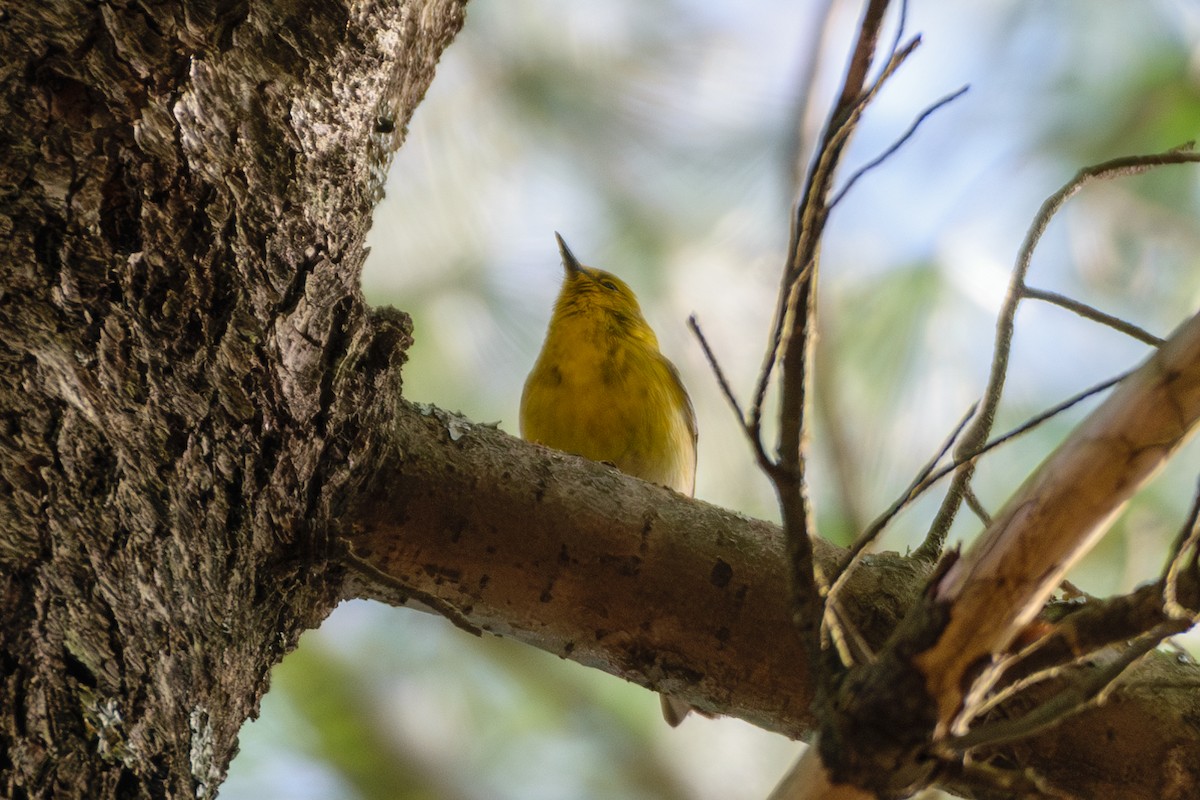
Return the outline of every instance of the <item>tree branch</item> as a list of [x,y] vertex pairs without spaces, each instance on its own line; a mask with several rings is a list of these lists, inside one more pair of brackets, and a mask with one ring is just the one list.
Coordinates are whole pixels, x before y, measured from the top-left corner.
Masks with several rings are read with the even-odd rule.
[[933,588],[933,600],[948,606],[950,617],[936,644],[916,659],[938,704],[939,727],[951,730],[964,702],[968,676],[993,653],[1004,652],[1021,628],[1030,622],[1073,563],[1090,548],[1123,504],[1193,432],[1200,419],[1200,314],[1185,323],[1097,409],[1068,438],[1021,486],[965,557],[953,564]]
[[[791,624],[782,531],[775,525],[747,518],[639,481],[602,465],[520,441],[500,431],[434,409],[401,403],[385,456],[359,504],[346,510],[347,535],[357,554],[390,577],[376,580],[361,570],[347,569],[341,594],[404,605],[409,595],[430,597],[469,626],[520,641],[654,689],[664,689],[707,710],[734,715],[789,736],[807,738],[814,732],[812,667]],[[1086,762],[1089,796],[1156,797],[1163,762],[1181,765],[1183,785],[1200,786],[1200,733],[1188,720],[1200,714],[1200,678],[1189,665],[1166,657],[1136,664],[1108,703],[1068,720],[1050,734],[989,751],[991,755],[1051,776],[1063,787],[1083,778],[1070,765]],[[840,594],[840,607],[870,647],[882,650],[929,580],[928,565],[889,552],[865,556]],[[1096,636],[1109,624],[1115,635],[1147,619],[1161,619],[1161,587],[1118,612],[1115,600],[1070,606],[1081,636]],[[1111,741],[1094,733],[1115,728],[1121,743],[1136,743],[1146,755],[1135,764],[1113,757]],[[900,714],[909,702],[893,671],[885,673],[893,682],[883,701]],[[816,540],[817,560],[830,571],[846,553]],[[1061,684],[1052,682],[1018,698],[1023,704],[1054,696]],[[1159,617],[1143,606],[1159,602]]]
[[[840,160],[866,107],[885,82],[916,47],[916,38],[900,51],[893,53],[872,86],[864,89],[889,0],[870,0],[864,13],[838,101],[834,107],[794,213],[791,236],[778,299],[774,329],[751,406],[749,426],[761,464],[775,487],[788,544],[793,620],[813,657],[821,651],[820,625],[815,623],[828,582],[813,556],[812,542],[816,533],[811,519],[805,473],[808,393],[817,316],[818,251],[830,209],[827,201]],[[761,407],[774,365],[778,362],[780,370],[779,442],[776,460],[767,459],[761,441]],[[821,672],[823,682],[833,678]]]
[[988,439],[1005,385],[1017,309],[1021,301],[1028,296],[1026,280],[1035,250],[1051,221],[1067,202],[1087,185],[1094,181],[1141,174],[1162,166],[1200,162],[1200,154],[1194,152],[1190,143],[1156,154],[1120,157],[1081,169],[1072,179],[1044,201],[1022,243],[1013,269],[1007,294],[997,320],[994,352],[980,412],[964,434],[955,454],[961,463],[921,549],[925,553],[940,553],[951,526],[966,495],[968,485],[974,473],[975,463],[971,457]]
[[[380,464],[375,487],[353,513],[354,528],[349,537],[359,555],[401,583],[452,608],[474,628],[514,638],[684,700],[703,709],[742,717],[763,727],[798,738],[813,728],[809,662],[790,622],[783,539],[778,526],[743,517],[625,475],[612,468],[515,439],[502,432],[436,411],[403,404],[394,432],[393,459]],[[348,574],[345,594],[403,604],[403,593],[358,571]],[[834,564],[841,553],[831,545],[816,545],[822,564]]]

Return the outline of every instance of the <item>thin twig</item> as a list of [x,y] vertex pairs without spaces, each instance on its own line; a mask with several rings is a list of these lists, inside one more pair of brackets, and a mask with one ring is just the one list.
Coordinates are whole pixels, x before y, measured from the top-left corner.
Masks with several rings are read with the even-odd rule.
[[[993,425],[1005,383],[1017,308],[1024,295],[1025,282],[1034,252],[1050,222],[1067,201],[1088,184],[1096,180],[1140,174],[1163,165],[1200,162],[1200,155],[1191,150],[1192,142],[1158,154],[1117,158],[1079,170],[1075,177],[1044,201],[1028,231],[1019,251],[1013,270],[1008,291],[998,318],[992,363],[981,410],[959,444],[958,453],[974,453],[987,439]],[[965,490],[974,472],[974,459],[966,461],[955,475],[954,480],[920,550],[926,552],[940,552],[950,528],[965,497]]]
[[798,48],[804,55],[798,74],[796,84],[799,88],[792,114],[797,121],[790,143],[789,162],[792,168],[792,179],[789,200],[799,196],[799,190],[806,173],[807,158],[812,148],[806,123],[813,115],[818,95],[817,87],[818,67],[824,61],[825,45],[834,15],[835,0],[822,0],[823,5],[802,28],[807,39]]
[[[803,87],[794,109],[797,122],[791,142],[789,161],[792,167],[792,184],[793,220],[804,197],[805,179],[809,172],[809,152],[815,149],[809,145],[805,124],[815,106],[818,66],[821,62],[826,39],[833,23],[835,3],[831,0],[824,0],[824,6],[815,15],[820,24],[805,26],[811,37],[803,51],[809,54],[802,64],[798,84]],[[777,358],[783,323],[783,312],[786,294],[781,283],[775,316],[772,322],[770,344],[760,369],[756,390],[747,416],[743,416],[742,424],[750,438],[757,462],[769,476],[775,467],[762,440],[762,413],[771,375]],[[791,249],[795,243],[795,231],[793,227],[789,250],[789,264]]]
[[904,38],[906,27],[908,11],[908,5],[907,0],[901,0],[898,16],[896,32],[888,52],[888,56],[887,61],[891,61],[895,56]]
[[984,507],[974,490],[971,486],[967,486],[965,490],[964,498],[968,506],[976,515],[985,527],[991,523],[991,515]]
[[1024,297],[1050,303],[1071,311],[1083,317],[1107,326],[1149,345],[1156,347],[1163,345],[1162,339],[1127,321],[1101,311],[1089,305],[1057,293],[1032,287],[1024,286]]
[[830,597],[840,590],[851,567],[857,560],[860,554],[874,541],[897,514],[930,485],[929,476],[953,445],[975,412],[977,404],[972,404],[940,446],[937,452],[924,466],[897,500],[856,538],[836,574],[836,578],[830,592]]
[[[888,0],[871,0],[860,28],[860,33],[838,104],[834,109],[794,211],[786,263],[772,325],[772,331],[749,411],[749,425],[756,438],[761,440],[761,420],[766,393],[783,344],[789,309],[796,306],[789,301],[805,270],[812,267],[812,256],[823,229],[828,207],[824,202],[844,146],[855,129],[862,111],[878,92],[883,84],[919,45],[919,39],[913,39],[900,51],[892,55],[881,74],[865,93],[861,90],[872,58],[874,45]],[[761,443],[757,450],[766,452]]]
[[1174,543],[1171,556],[1164,574],[1163,583],[1163,601],[1164,611],[1168,616],[1178,619],[1194,619],[1197,612],[1186,608],[1178,602],[1178,577],[1187,553],[1194,552],[1200,540],[1200,483],[1198,483],[1189,514]]
[[414,600],[447,619],[455,626],[475,636],[482,636],[482,630],[473,624],[458,610],[440,598],[426,592],[415,590],[393,576],[381,570],[358,555],[350,541],[338,538],[342,551],[341,560],[347,565],[365,576],[375,583],[390,586],[401,594],[405,603]]
[[[1050,646],[1050,653],[1042,658],[1050,663],[993,692],[981,703],[962,716],[962,724],[966,725],[1034,685],[1055,678],[1094,659],[1097,652],[1133,637],[1155,626],[1174,626],[1175,634],[1186,630],[1193,622],[1190,613],[1173,617],[1165,608],[1165,604],[1154,605],[1152,596],[1156,590],[1161,601],[1166,577],[1153,584],[1145,585],[1132,594],[1092,603],[1086,608],[1070,614],[1053,628],[1050,634],[1039,637],[1016,653],[1006,656],[997,666],[998,672],[1004,673]],[[1103,633],[1098,639],[1080,631],[1079,622],[1090,612],[1094,618],[1084,628]],[[1064,597],[1088,597],[1068,581],[1063,581]],[[1192,515],[1182,530],[1187,531],[1196,522]],[[1128,631],[1129,625],[1141,625],[1137,631]],[[1132,612],[1131,607],[1144,607],[1141,613]],[[1200,511],[1199,501],[1193,508],[1193,515]]]
[[991,440],[972,455],[967,455],[961,460],[957,460],[949,469],[960,466],[970,459],[974,459],[1026,433],[1057,415],[1066,411],[1083,401],[1115,386],[1132,374],[1130,370],[1086,389],[1031,418],[1020,425]]
[[1131,666],[1154,649],[1166,638],[1178,632],[1178,625],[1162,624],[1136,638],[1110,663],[1091,672],[1078,682],[1069,684],[1051,700],[1035,708],[1021,717],[990,722],[959,736],[948,737],[938,747],[945,753],[961,753],[976,747],[1001,745],[1028,738],[1044,731],[1096,705],[1101,705],[1114,687],[1114,682]]
[[738,419],[740,427],[749,435],[745,417],[729,383],[706,338],[701,329],[696,314],[691,314],[688,319],[688,325],[698,340],[704,354],[717,380],[722,393],[734,412]]
[[[959,761],[946,764],[944,770],[951,786],[969,786],[978,791],[986,788],[992,791],[991,796],[1039,798],[1051,798],[1055,800],[1081,800],[1078,796],[1054,787],[1044,778],[1031,769],[1007,769],[984,762],[971,760],[969,754]],[[939,780],[939,785],[946,785],[947,780]]]
[[[1070,669],[1084,665],[1095,657],[1095,652],[1089,652],[1068,661],[1037,670],[993,692],[967,715],[964,710],[963,724],[969,724],[971,720],[983,716],[993,709],[1031,687],[1062,675]],[[1036,651],[1047,638],[1043,636],[1017,654],[1010,657],[1005,665],[1001,665],[1001,671],[1006,671],[1011,665],[1015,665]]]
[[[1066,572],[1094,545],[1133,495],[1200,425],[1200,331],[1200,313],[1178,326],[1166,343],[1143,360],[1136,371],[1083,420],[1026,479],[968,551],[949,565],[927,591],[926,598],[950,612],[935,619],[936,640],[914,657],[937,706],[936,736],[962,732],[956,721],[967,697],[974,703],[998,677],[995,670],[981,669],[998,653],[1006,652],[1058,587]],[[1169,627],[1156,633],[1168,633],[1181,625],[1175,620]]]
[[780,365],[779,444],[776,462],[764,466],[776,487],[788,549],[794,619],[815,659],[820,651],[819,618],[826,581],[813,557],[813,528],[804,473],[805,463],[806,399],[817,310],[816,303],[817,252],[828,214],[827,201],[835,170],[865,106],[885,79],[915,46],[907,48],[866,93],[863,89],[889,0],[870,0],[861,22],[859,34],[843,86],[796,207],[772,337],[750,411],[750,430],[761,443],[761,408],[776,360]]
[[[807,378],[811,336],[815,325],[813,299],[816,283],[817,248],[830,209],[826,201],[836,168],[864,110],[879,92],[886,81],[912,53],[921,41],[915,37],[890,59],[875,82],[854,101],[836,108],[806,188],[804,199],[797,207],[781,299],[772,349],[762,371],[751,411],[752,425],[755,410],[760,408],[774,363],[781,357],[792,362],[784,367],[788,374]],[[804,380],[790,383],[785,375],[780,404],[780,466],[786,470],[799,465],[798,447],[804,440]],[[878,3],[872,2],[864,19],[864,33],[860,35],[860,49],[864,40],[876,41],[878,29],[867,35],[865,29]],[[858,74],[856,67],[866,70],[870,60],[870,53],[862,60],[857,49],[851,67],[851,74]],[[887,1],[880,3],[879,14]],[[841,97],[846,100],[846,86]]]
[[855,106],[867,81],[867,76],[876,51],[879,33],[882,27],[883,19],[889,4],[889,0],[869,0],[860,25],[858,38],[847,71],[840,96],[835,106],[832,119],[837,122],[840,113],[845,112]]
[[[1034,671],[991,693],[984,699],[969,710],[965,709],[960,716],[960,724],[966,725],[1029,688],[1035,685],[1060,676],[1070,669],[1083,666],[1093,659],[1098,651],[1110,644],[1106,644],[1071,658]],[[1040,651],[1052,640],[1054,636],[1047,635],[1038,638],[1015,653],[1005,656],[996,666],[998,673],[1004,674]]]
[[[846,556],[838,567],[826,596],[825,610],[823,614],[821,632],[823,639],[828,635],[836,645],[838,638],[848,639],[846,632],[839,632],[839,627],[846,628],[845,621],[835,613],[839,607],[839,597],[849,578],[855,565],[861,558],[867,547],[871,545],[894,516],[922,491],[926,480],[936,465],[947,453],[976,410],[974,403],[963,416],[950,434],[943,442],[936,453],[918,473],[901,497],[857,537]],[[847,667],[851,665],[846,659],[846,654],[839,649],[839,654]]]
[[875,653],[836,597],[829,595],[826,601],[822,631],[823,646],[832,645],[838,653],[842,665],[847,668],[875,660]]
[[947,105],[968,91],[969,86],[963,86],[958,90],[939,99],[924,110],[898,139],[880,154],[854,172],[844,185],[834,196],[829,205],[831,210],[836,207],[860,178],[886,161],[915,134],[922,123],[938,110]]
[[[1087,399],[1111,388],[1132,374],[1131,370],[1095,385],[1034,416],[1015,428],[989,441],[975,451],[965,452],[959,447],[955,459],[945,467],[930,474],[928,478],[918,485],[911,496],[915,498],[946,476],[959,470],[964,466],[972,464],[988,452],[1026,433],[1059,414]],[[932,544],[928,536],[925,541],[913,554],[914,558],[930,561],[936,560],[941,554],[941,543]]]

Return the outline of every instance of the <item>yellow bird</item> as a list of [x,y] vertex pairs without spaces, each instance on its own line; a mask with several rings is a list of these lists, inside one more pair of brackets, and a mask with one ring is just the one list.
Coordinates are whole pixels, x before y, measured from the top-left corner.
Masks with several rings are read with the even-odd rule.
[[[581,265],[558,233],[555,234],[566,273],[540,354],[525,384],[520,407],[520,429],[524,439],[595,460],[611,463],[625,473],[690,496],[694,493],[697,432],[693,406],[673,364],[659,352],[657,337],[644,318],[635,295],[628,285],[611,273]],[[691,708],[685,703],[663,695],[663,718],[677,726]]]

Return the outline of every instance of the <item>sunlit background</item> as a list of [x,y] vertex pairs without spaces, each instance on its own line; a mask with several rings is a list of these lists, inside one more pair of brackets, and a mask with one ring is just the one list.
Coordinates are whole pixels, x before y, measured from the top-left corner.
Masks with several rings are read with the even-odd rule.
[[[416,341],[405,375],[405,394],[516,433],[520,388],[538,350],[561,274],[552,232],[559,230],[582,261],[617,272],[635,288],[668,356],[679,366],[696,406],[701,436],[697,496],[754,516],[776,518],[772,496],[685,322],[695,312],[738,393],[747,397],[761,361],[788,229],[796,150],[808,151],[842,72],[859,2],[826,2],[663,0],[581,4],[511,0],[473,3],[392,166],[387,197],[376,213],[364,286],[369,301],[407,310],[415,321]],[[1082,166],[1115,156],[1166,149],[1200,136],[1200,5],[1191,0],[1076,0],[1056,2],[912,0],[907,27],[924,42],[867,114],[842,178],[889,146],[930,103],[968,83],[969,93],[934,115],[896,155],[864,178],[835,210],[824,244],[813,480],[821,533],[843,543],[893,500],[983,388],[995,319],[1016,250],[1040,202]],[[664,726],[652,693],[510,641],[474,638],[432,616],[356,601],[342,606],[276,669],[258,721],[248,724],[221,796],[227,800],[393,799],[764,798],[801,746],[733,719],[690,719],[677,731]],[[1034,262],[1030,284],[1070,294],[1164,336],[1200,304],[1200,168],[1174,167],[1147,176],[1089,187],[1052,225]],[[1147,347],[1052,306],[1023,305],[999,431],[1137,362]],[[1185,513],[1200,461],[1195,442],[1140,497],[1072,578],[1088,591],[1110,594],[1152,577]],[[976,486],[993,511],[1094,402],[1063,415],[984,462]],[[894,524],[882,547],[902,550],[919,542],[939,497],[918,502]],[[969,540],[980,523],[963,513],[953,536]]]

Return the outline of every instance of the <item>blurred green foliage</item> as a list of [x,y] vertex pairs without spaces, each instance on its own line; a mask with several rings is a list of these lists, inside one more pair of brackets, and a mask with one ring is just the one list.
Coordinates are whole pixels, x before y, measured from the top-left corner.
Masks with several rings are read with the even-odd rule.
[[[747,396],[762,358],[787,228],[799,108],[823,106],[841,73],[858,4],[836,2],[825,36],[816,20],[824,3],[618,2],[584,5],[518,0],[473,5],[393,166],[387,201],[378,208],[364,287],[372,303],[395,305],[413,314],[417,340],[404,384],[408,395],[514,430],[521,384],[536,354],[560,276],[552,232],[559,229],[584,261],[618,272],[633,285],[696,402],[701,433],[698,496],[756,516],[775,517],[772,497],[683,322],[695,310],[737,390]],[[914,1],[908,23],[924,44],[868,114],[847,159],[852,168],[879,153],[933,100],[967,82],[972,91],[931,119],[897,155],[865,178],[835,211],[824,247],[813,483],[822,532],[844,542],[896,496],[982,389],[994,322],[1016,248],[1041,200],[1088,162],[1179,145],[1200,133],[1200,7],[1188,0],[1034,3],[1000,0],[955,4]],[[762,798],[795,754],[796,746],[733,720],[691,720],[674,732],[658,721],[655,697],[607,676],[501,640],[478,640],[417,612],[352,602],[338,611],[277,668],[259,720],[247,726],[222,798],[249,798]],[[1200,305],[1200,183],[1196,169],[1176,168],[1089,188],[1052,224],[1029,281],[1099,306],[1163,335]],[[1138,361],[1146,348],[1056,308],[1023,306],[1000,430]],[[1073,578],[1098,594],[1123,590],[1154,573],[1186,509],[1200,456],[1194,442],[1132,506]],[[1094,403],[1083,405],[988,458],[980,469],[979,494],[994,509]],[[938,498],[931,495],[900,516],[883,546],[900,550],[920,540]],[[953,534],[969,539],[980,524],[964,512]],[[819,68],[811,84],[798,79],[815,46]],[[800,141],[811,142],[819,112],[808,115]]]

